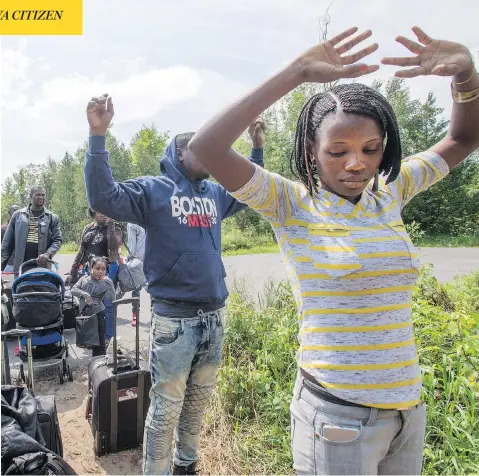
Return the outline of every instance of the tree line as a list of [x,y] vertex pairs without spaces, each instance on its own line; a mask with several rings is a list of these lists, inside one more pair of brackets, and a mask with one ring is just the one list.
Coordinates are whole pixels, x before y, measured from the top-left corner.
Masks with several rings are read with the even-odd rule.
[[[4,180],[1,196],[2,223],[5,221],[7,209],[13,204],[27,206],[30,187],[39,184],[44,186],[47,194],[47,207],[60,216],[64,242],[76,242],[85,224],[89,221],[83,171],[87,143],[85,141],[74,153],[68,152],[58,161],[49,156],[44,164],[31,164],[21,168],[10,177]],[[479,155],[477,151],[462,164],[451,172],[449,176],[434,187],[414,198],[406,207],[403,214],[405,223],[415,222],[428,235],[471,235],[479,230]],[[424,101],[412,97],[409,88],[403,79],[393,78],[385,82],[375,82],[373,86],[382,92],[392,104],[397,116],[401,132],[404,157],[429,148],[446,134],[448,123],[442,115],[443,110],[437,106],[434,94],[430,93]],[[290,156],[293,145],[297,117],[306,101],[325,85],[303,85],[284,98],[263,114],[266,127],[265,161],[267,169],[293,179],[290,167]],[[169,132],[159,131],[155,125],[143,125],[127,145],[118,140],[110,130],[107,135],[107,148],[114,178],[119,181],[140,176],[160,174],[160,161],[169,139]],[[271,233],[270,227],[264,219],[251,210],[246,210],[234,217],[228,226],[258,234]],[[248,156],[250,147],[249,139],[245,133],[234,145],[237,150]]]

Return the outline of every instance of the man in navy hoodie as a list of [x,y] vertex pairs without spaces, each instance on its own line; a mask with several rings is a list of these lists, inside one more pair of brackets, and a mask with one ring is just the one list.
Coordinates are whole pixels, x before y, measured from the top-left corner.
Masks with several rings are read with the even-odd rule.
[[[225,281],[226,274],[221,257],[221,221],[245,208],[222,187],[208,180],[209,174],[188,149],[188,143],[194,133],[180,134],[170,142],[161,161],[161,177],[143,177],[119,183],[114,181],[105,148],[106,132],[114,113],[111,97],[105,95],[88,102],[87,113],[90,130],[89,146],[85,163],[85,180],[89,204],[94,209],[115,220],[138,224],[146,230],[144,269],[153,303],[150,345],[150,364],[152,379],[151,402],[145,427],[143,467],[144,474],[168,474],[170,470],[170,455],[174,430],[177,426],[173,474],[196,474],[197,451],[203,413],[215,384],[217,370],[221,360],[223,339],[224,307],[228,293]],[[253,142],[251,160],[263,167],[263,124],[258,120],[248,129]]]

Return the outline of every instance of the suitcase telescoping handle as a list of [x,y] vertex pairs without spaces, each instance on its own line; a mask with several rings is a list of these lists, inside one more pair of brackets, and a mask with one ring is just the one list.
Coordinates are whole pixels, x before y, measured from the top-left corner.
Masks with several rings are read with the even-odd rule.
[[12,329],[1,333],[1,337],[3,350],[2,369],[2,384],[11,385],[10,365],[9,360],[7,338],[11,337],[16,338],[21,338],[25,336],[27,341],[27,352],[28,372],[26,381],[27,383],[27,387],[33,394],[34,390],[33,370],[32,347],[32,336],[29,330]]
[[[37,264],[37,259],[26,260],[20,267],[19,270],[19,275],[22,275],[23,273],[23,267],[26,265]],[[55,268],[57,271],[59,268],[59,263],[56,262],[52,260],[47,260],[47,264],[48,263],[52,264]]]
[[118,359],[117,354],[117,314],[118,306],[126,304],[130,304],[137,303],[137,316],[135,330],[135,370],[138,370],[140,368],[139,357],[139,334],[140,298],[126,298],[114,301],[113,302],[113,329],[114,333],[113,338],[113,361],[114,365],[113,369],[113,373],[116,374],[117,372]]

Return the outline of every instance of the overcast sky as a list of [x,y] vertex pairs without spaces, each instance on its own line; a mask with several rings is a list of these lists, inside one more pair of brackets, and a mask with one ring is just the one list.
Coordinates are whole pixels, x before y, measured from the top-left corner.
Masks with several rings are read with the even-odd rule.
[[[317,41],[319,19],[330,3],[317,0],[236,0],[232,2],[221,0],[100,0],[84,0],[84,35],[75,37],[1,37],[1,148],[2,180],[24,164],[44,162],[49,155],[58,160],[67,151],[74,152],[88,136],[85,107],[90,96],[107,92],[112,95],[115,103],[114,134],[127,144],[141,125],[155,123],[161,131],[170,130],[172,134],[196,129],[219,108],[264,79]],[[410,35],[410,27],[417,24],[433,37],[461,42],[470,48],[476,60],[479,47],[478,21],[479,15],[479,0],[336,0],[330,10],[333,32],[337,33],[350,26],[373,30],[373,40],[379,43],[380,48],[370,61],[378,62],[379,57],[408,54],[393,41],[396,34]],[[424,98],[430,90],[437,95],[439,105],[450,111],[449,79],[428,77],[408,80],[414,96]],[[393,74],[394,67],[382,67],[374,77],[388,78]]]

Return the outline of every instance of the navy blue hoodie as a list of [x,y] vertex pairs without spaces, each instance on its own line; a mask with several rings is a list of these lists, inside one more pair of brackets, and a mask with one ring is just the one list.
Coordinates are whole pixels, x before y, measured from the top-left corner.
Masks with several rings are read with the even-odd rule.
[[[146,230],[144,269],[148,284],[148,291],[154,299],[154,309],[156,313],[172,317],[193,317],[198,309],[213,311],[223,307],[228,294],[225,281],[226,273],[221,257],[221,221],[246,207],[239,203],[221,186],[208,180],[191,181],[177,155],[176,136],[169,144],[161,161],[161,177],[142,177],[118,183],[114,181],[109,163],[105,137],[94,136],[89,138],[89,149],[86,154],[84,174],[88,200],[92,208],[115,220],[138,224]],[[263,167],[263,149],[252,149],[250,160]]]

